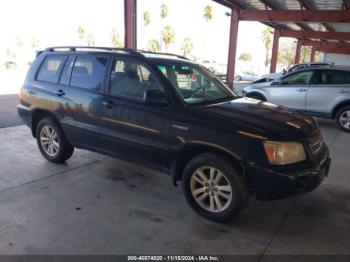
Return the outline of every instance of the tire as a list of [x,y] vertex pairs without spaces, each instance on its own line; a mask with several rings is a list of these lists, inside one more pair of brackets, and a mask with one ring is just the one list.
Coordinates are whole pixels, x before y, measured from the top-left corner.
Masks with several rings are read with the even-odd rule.
[[261,95],[253,94],[252,95],[248,95],[248,97],[254,99],[258,100],[265,101],[265,100]]
[[242,81],[242,77],[238,75],[236,76],[235,77],[235,82],[237,83],[241,81]]
[[36,137],[38,146],[41,153],[48,161],[56,163],[63,163],[73,155],[74,148],[68,141],[62,130],[54,117],[48,117],[44,118],[38,123],[36,131]]
[[345,106],[338,110],[337,114],[336,112],[335,120],[337,125],[341,130],[346,132],[350,132],[350,106]]
[[[182,179],[182,186],[185,197],[190,206],[201,216],[213,221],[222,223],[230,220],[239,214],[242,209],[246,206],[249,198],[249,191],[245,181],[241,176],[237,168],[224,157],[210,153],[204,153],[195,157],[189,162],[185,168]],[[201,170],[207,178],[210,185],[207,186],[197,173]],[[211,185],[211,181],[218,177],[220,171],[223,175],[219,181],[220,182]],[[214,179],[210,180],[211,168],[214,168]],[[215,198],[219,198],[219,202],[221,202],[221,209],[216,200]],[[195,190],[204,191],[196,195]],[[225,188],[225,190],[219,190],[218,187]],[[221,197],[223,192],[226,197]],[[228,189],[230,186],[231,192],[229,193]],[[199,200],[202,196],[203,201]],[[201,183],[198,182],[198,177]]]

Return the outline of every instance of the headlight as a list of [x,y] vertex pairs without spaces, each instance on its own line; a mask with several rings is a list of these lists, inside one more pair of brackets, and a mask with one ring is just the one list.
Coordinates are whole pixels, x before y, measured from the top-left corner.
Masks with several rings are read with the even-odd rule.
[[264,148],[270,164],[277,165],[285,165],[300,162],[306,159],[304,148],[302,144],[298,142],[281,142],[269,141],[265,141],[264,144]]

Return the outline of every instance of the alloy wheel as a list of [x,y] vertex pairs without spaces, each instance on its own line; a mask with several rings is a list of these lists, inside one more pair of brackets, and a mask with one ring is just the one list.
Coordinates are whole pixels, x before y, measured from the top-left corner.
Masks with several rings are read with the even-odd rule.
[[193,172],[190,183],[192,196],[199,206],[208,211],[216,213],[224,211],[230,204],[232,200],[232,187],[226,175],[216,168],[211,166],[204,166],[199,168],[198,168]]
[[340,116],[339,117],[339,122],[343,128],[350,129],[350,110],[345,110],[347,111],[342,112]]
[[52,157],[56,156],[58,153],[60,149],[59,138],[57,133],[53,127],[48,125],[46,125],[41,129],[40,134],[40,142],[43,149],[46,154]]

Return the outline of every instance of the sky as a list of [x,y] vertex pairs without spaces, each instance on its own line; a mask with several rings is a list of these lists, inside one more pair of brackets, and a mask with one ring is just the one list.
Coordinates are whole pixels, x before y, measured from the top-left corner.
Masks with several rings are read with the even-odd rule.
[[[1,35],[0,48],[0,61],[6,58],[6,51],[9,47],[18,56],[33,56],[35,52],[29,47],[31,38],[39,39],[40,49],[50,46],[71,45],[85,45],[78,37],[77,29],[79,25],[83,26],[88,34],[94,34],[97,46],[111,46],[110,31],[114,28],[121,38],[124,39],[124,0],[101,0],[97,1],[85,0],[13,0],[9,1],[0,1],[0,31]],[[193,55],[201,59],[214,60],[218,63],[227,64],[230,18],[224,14],[230,10],[210,0],[138,0],[138,49],[146,48],[149,39],[160,39],[160,30],[166,25],[171,25],[175,31],[175,41],[169,48],[168,52],[180,53],[181,43],[186,36],[190,37],[194,44]],[[240,22],[238,38],[237,57],[244,52],[249,52],[252,56],[251,63],[260,69],[258,73],[262,73],[265,51],[260,35],[265,25],[254,22]],[[213,7],[213,19],[206,24],[203,15],[204,7],[208,4]],[[160,5],[164,2],[169,6],[169,15],[163,21],[160,17]],[[145,28],[143,24],[143,11],[148,11],[152,20],[149,26]],[[23,43],[23,47],[17,48],[15,39],[19,37]]]

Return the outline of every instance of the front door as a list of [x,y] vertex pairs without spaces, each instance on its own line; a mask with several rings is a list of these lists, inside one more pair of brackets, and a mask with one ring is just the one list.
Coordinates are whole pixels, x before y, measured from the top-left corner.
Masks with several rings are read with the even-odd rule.
[[137,60],[125,57],[120,59],[114,59],[112,63],[110,76],[109,87],[103,100],[101,106],[103,110],[101,131],[101,135],[104,142],[102,147],[110,153],[119,157],[155,167],[160,167],[166,171],[170,165],[169,152],[169,142],[165,130],[170,121],[167,117],[171,109],[170,105],[149,105],[145,104],[143,99],[145,91],[151,89],[156,89],[164,92],[164,90],[154,73],[143,64]]
[[313,71],[300,71],[286,76],[282,78],[278,81],[273,82],[271,86],[266,89],[267,96],[268,101],[284,106],[288,108],[300,111],[305,111],[305,107],[306,95],[309,87],[309,83],[311,78],[313,74]]

